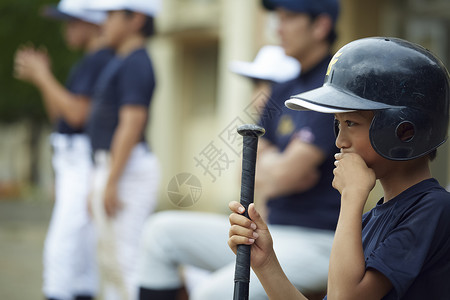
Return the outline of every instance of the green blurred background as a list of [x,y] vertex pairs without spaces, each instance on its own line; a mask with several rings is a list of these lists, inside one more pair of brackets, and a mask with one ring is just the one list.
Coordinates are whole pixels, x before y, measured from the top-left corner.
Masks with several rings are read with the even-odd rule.
[[[13,60],[15,52],[20,45],[29,44],[36,46],[45,46],[49,52],[52,62],[52,69],[57,78],[63,83],[72,64],[79,58],[80,53],[67,50],[62,35],[62,23],[46,19],[39,14],[44,6],[56,2],[45,0],[0,0],[0,39],[1,43],[0,60],[0,125],[5,126],[20,123],[29,130],[29,137],[27,141],[30,149],[37,149],[43,133],[43,127],[51,126],[49,125],[39,93],[35,87],[13,77]],[[25,186],[35,186],[39,180],[39,151],[30,151],[30,169],[25,178],[21,178],[21,183],[13,183],[3,179],[3,188],[0,187],[0,197],[2,189],[5,197],[15,197],[21,195],[19,189]],[[12,186],[18,184],[22,186]]]

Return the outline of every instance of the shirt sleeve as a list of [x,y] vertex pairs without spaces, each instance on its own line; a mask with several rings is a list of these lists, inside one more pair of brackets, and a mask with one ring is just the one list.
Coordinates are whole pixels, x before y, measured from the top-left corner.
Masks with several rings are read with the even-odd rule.
[[119,105],[139,105],[149,107],[155,85],[155,80],[152,66],[150,60],[145,56],[140,56],[138,57],[134,57],[126,62],[120,72],[120,78],[118,83],[119,87],[118,86],[120,100]]
[[276,124],[275,120],[278,121],[283,109],[281,102],[279,103],[274,100],[281,98],[277,93],[277,88],[275,84],[273,87],[271,96],[268,99],[264,107],[259,118],[258,125],[263,127],[266,131],[262,138],[263,138],[269,141],[273,144],[276,144],[276,140],[275,135],[276,130],[275,126]]
[[96,82],[101,72],[111,57],[112,55],[106,52],[100,52],[94,55],[86,56],[77,66],[72,79],[70,89],[74,94],[90,97],[93,95]]
[[444,241],[450,232],[448,222],[450,215],[449,204],[442,205],[438,204],[449,201],[434,201],[425,197],[406,210],[400,220],[375,250],[369,254],[366,260],[366,269],[371,268],[375,269],[382,273],[390,280],[394,287],[397,298],[402,298],[405,293],[419,274],[427,262],[435,256]]
[[299,118],[303,119],[307,118],[306,122],[301,122],[301,127],[297,126],[294,133],[292,138],[301,140],[303,142],[311,144],[317,147],[323,151],[326,156],[332,155],[338,151],[335,145],[335,137],[333,129],[334,123],[334,116],[330,114],[327,114],[310,111],[305,112],[298,112]]

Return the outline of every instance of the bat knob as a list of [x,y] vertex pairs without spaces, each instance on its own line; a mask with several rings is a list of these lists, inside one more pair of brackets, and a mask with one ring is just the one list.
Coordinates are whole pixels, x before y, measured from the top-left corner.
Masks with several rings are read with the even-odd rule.
[[245,137],[245,136],[258,137],[264,135],[265,131],[266,130],[262,127],[254,124],[245,124],[243,125],[242,125],[237,128],[237,132],[241,135]]

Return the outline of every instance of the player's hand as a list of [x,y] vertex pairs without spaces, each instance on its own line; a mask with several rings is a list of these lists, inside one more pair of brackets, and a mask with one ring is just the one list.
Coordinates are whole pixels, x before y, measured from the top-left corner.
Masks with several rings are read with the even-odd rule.
[[104,194],[104,203],[103,201],[105,211],[107,215],[111,218],[115,216],[117,212],[121,209],[122,206],[119,200],[117,192],[117,185],[113,183],[108,183],[106,186]]
[[38,84],[40,80],[44,80],[51,72],[50,67],[50,60],[46,49],[42,48],[36,49],[31,46],[23,46],[17,50],[14,59],[14,77],[18,79],[30,82],[36,84]]
[[374,171],[368,167],[362,158],[358,154],[352,153],[337,153],[335,156],[335,169],[333,170],[334,178],[332,183],[333,187],[339,191],[342,196],[344,192],[350,192],[354,195],[359,195],[366,200],[369,193],[375,186],[376,178]]
[[260,215],[256,210],[254,204],[250,204],[248,213],[251,220],[242,215],[245,209],[240,203],[234,201],[229,203],[229,207],[232,213],[229,217],[229,219],[231,226],[229,232],[229,236],[228,245],[236,255],[237,245],[242,244],[251,245],[251,265],[254,270],[262,267],[275,256],[273,249],[273,241],[267,226]]

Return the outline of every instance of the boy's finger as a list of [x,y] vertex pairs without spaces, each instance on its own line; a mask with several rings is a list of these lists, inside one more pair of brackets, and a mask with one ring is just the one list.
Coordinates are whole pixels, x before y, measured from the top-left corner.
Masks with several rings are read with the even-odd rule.
[[266,230],[268,229],[267,225],[264,221],[261,216],[257,211],[253,202],[249,206],[248,211],[250,219],[255,223],[258,229]]
[[253,228],[248,228],[237,225],[232,225],[229,231],[229,237],[231,237],[234,235],[246,237],[251,239],[255,239],[258,238],[258,234],[255,232]]
[[26,54],[24,50],[18,50],[15,54],[14,58],[17,60],[18,59],[22,59]]
[[17,52],[22,52],[26,51],[30,48],[29,45],[23,44],[19,46],[17,50]]
[[246,228],[253,229],[253,230],[257,228],[256,224],[246,217],[242,215],[236,213],[232,213],[229,217],[230,224],[233,225],[238,225]]
[[234,253],[235,255],[237,252],[237,246],[241,244],[245,244],[250,245],[254,243],[254,239],[250,239],[243,237],[235,236],[233,236],[229,238],[227,243],[228,243],[229,246]]
[[234,235],[229,238],[228,242],[229,246],[233,249],[234,253],[235,251],[236,246],[241,244],[250,245],[254,243],[255,241],[255,239],[245,237],[241,236]]
[[245,209],[239,202],[235,201],[231,201],[229,204],[229,207],[231,211],[237,213],[241,214],[244,213]]
[[113,204],[109,201],[104,201],[104,207],[106,214],[108,217],[112,217],[114,213],[114,211]]
[[20,64],[16,63],[13,68],[13,73],[14,77],[19,78],[23,75],[24,71],[24,67]]

